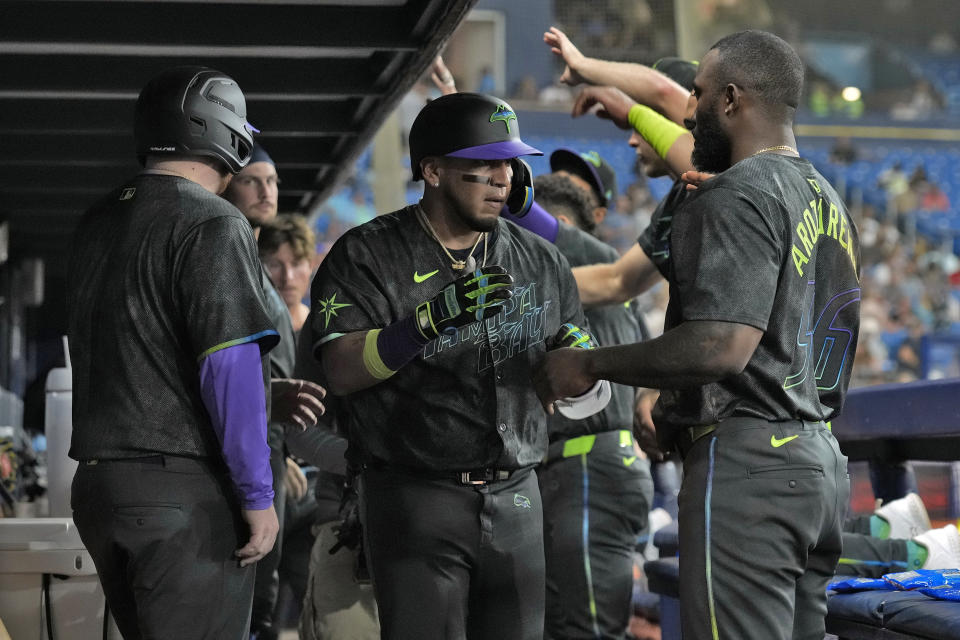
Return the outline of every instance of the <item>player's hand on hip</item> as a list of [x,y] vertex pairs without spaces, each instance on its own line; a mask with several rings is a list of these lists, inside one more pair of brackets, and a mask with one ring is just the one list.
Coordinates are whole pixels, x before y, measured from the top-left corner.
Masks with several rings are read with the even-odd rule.
[[481,267],[463,275],[447,285],[433,298],[422,303],[416,309],[416,323],[421,334],[430,341],[442,333],[453,333],[459,328],[495,316],[500,312],[500,307],[513,295],[513,279],[502,266],[495,265]]
[[534,387],[544,409],[551,416],[554,412],[553,403],[559,399],[576,397],[592,387],[597,381],[589,374],[588,367],[589,350],[582,348],[558,348],[547,352],[533,375]]
[[595,109],[598,117],[610,120],[619,128],[627,130],[632,128],[628,120],[629,111],[636,102],[621,90],[614,87],[591,86],[582,90],[576,98],[572,111],[572,117],[579,117]]
[[324,388],[308,380],[280,378],[271,380],[271,421],[296,424],[304,430],[317,424],[318,418],[324,413],[325,408],[321,401],[327,393]]
[[580,68],[586,58],[561,30],[555,27],[551,27],[548,31],[544,33],[544,41],[554,54],[559,55],[567,65],[560,78],[561,82],[571,86],[575,86],[585,81],[580,74]]
[[245,522],[249,525],[250,533],[249,541],[242,547],[234,552],[239,559],[241,566],[247,566],[260,560],[273,549],[279,529],[279,523],[273,504],[268,509],[258,510],[243,510],[242,515]]
[[286,496],[295,501],[299,501],[306,493],[308,489],[308,481],[300,467],[291,457],[285,457],[285,472],[283,481],[285,489]]

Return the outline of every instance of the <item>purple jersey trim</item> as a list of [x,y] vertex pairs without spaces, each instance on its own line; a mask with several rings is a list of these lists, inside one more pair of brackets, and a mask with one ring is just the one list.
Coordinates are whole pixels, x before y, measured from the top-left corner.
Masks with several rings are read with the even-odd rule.
[[559,221],[537,203],[535,201],[531,206],[527,214],[522,217],[518,217],[510,213],[505,206],[500,213],[503,217],[523,228],[536,234],[554,244],[558,235],[559,225]]
[[543,153],[517,139],[469,147],[444,154],[449,157],[487,160],[508,159],[524,155],[543,155]]
[[203,360],[200,370],[201,396],[208,411],[228,468],[244,509],[251,510],[267,509],[272,505],[274,495],[271,470],[269,464],[270,451],[266,439],[266,406],[262,365],[259,345],[251,341],[221,349],[210,354]]

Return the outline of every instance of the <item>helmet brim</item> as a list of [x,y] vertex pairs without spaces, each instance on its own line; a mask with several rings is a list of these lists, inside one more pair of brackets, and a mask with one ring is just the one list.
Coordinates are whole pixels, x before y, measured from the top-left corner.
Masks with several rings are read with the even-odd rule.
[[524,143],[518,139],[492,143],[464,148],[445,154],[448,157],[484,160],[493,160],[508,159],[526,155],[544,155],[541,151]]

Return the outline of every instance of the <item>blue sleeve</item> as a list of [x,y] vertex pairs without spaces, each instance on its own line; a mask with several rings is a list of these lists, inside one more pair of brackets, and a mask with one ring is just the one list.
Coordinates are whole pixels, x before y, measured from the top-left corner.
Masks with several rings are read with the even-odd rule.
[[266,439],[267,422],[262,363],[259,344],[247,342],[215,351],[204,358],[200,368],[201,395],[211,418],[226,463],[244,509],[257,510],[269,508],[273,501],[274,494],[269,463],[270,452]]

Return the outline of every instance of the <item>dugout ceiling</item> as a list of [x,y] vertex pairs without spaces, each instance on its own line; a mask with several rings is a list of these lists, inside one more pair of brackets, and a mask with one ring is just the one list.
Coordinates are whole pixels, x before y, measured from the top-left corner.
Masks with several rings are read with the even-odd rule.
[[0,1],[0,219],[9,221],[10,257],[40,257],[60,263],[78,217],[95,199],[137,171],[132,134],[132,112],[140,88],[158,70],[180,64],[200,64],[217,68],[236,79],[246,94],[249,120],[263,132],[258,137],[278,164],[281,173],[280,210],[306,212],[326,198],[351,169],[355,159],[402,96],[419,77],[476,0],[102,0]]

